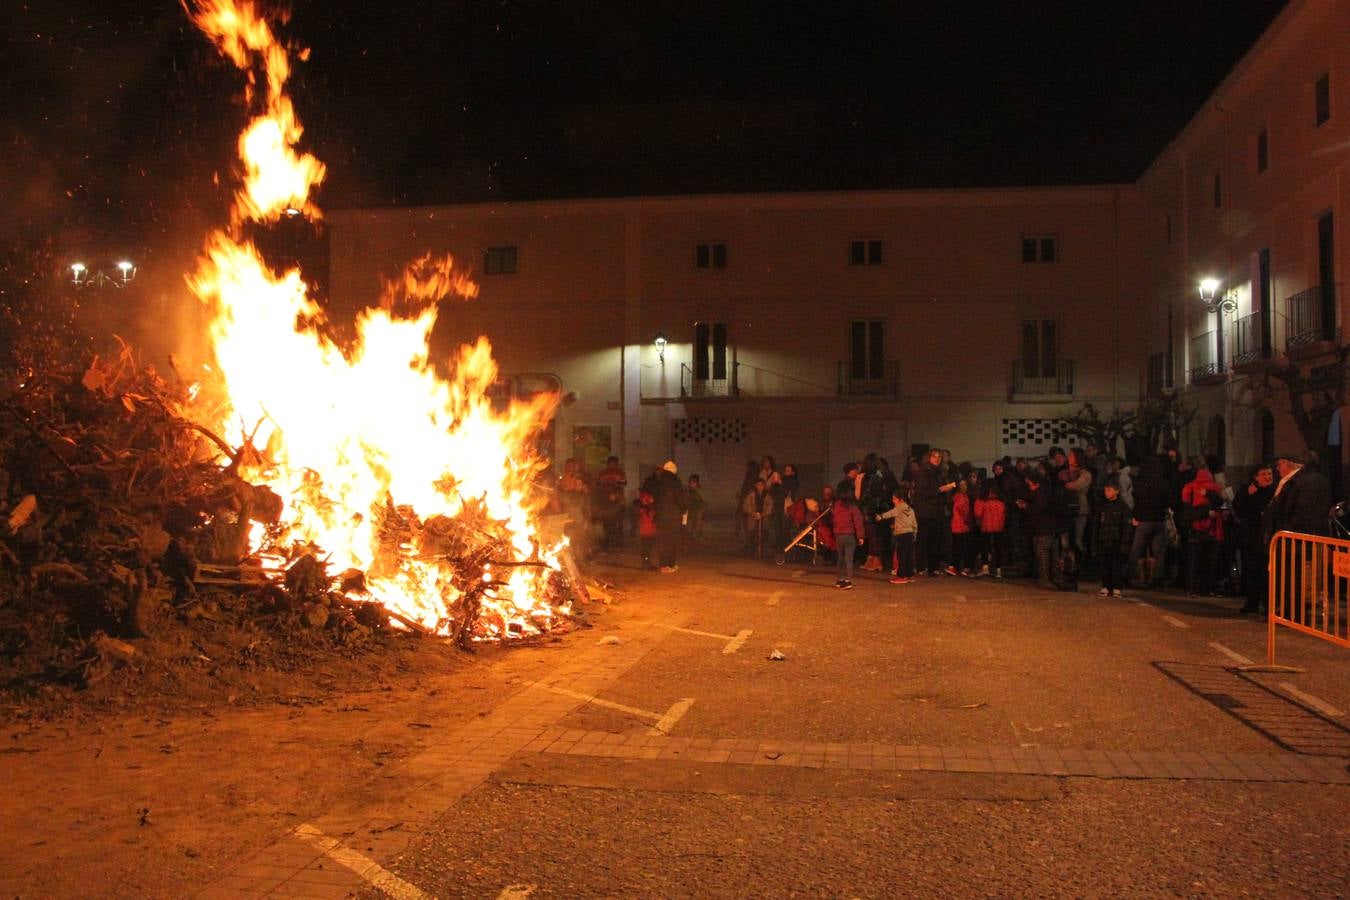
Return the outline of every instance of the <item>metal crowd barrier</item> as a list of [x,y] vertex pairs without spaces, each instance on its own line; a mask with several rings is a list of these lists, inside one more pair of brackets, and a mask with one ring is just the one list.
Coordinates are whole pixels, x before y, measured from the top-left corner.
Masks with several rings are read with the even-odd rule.
[[1347,615],[1347,602],[1350,597],[1350,540],[1338,539],[1281,531],[1271,539],[1269,561],[1269,608],[1267,632],[1267,665],[1275,666],[1276,627],[1280,625],[1350,649],[1350,619]]

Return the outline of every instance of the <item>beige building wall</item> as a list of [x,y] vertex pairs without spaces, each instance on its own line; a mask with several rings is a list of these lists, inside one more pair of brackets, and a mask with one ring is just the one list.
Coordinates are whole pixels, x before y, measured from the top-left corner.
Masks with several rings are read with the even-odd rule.
[[[670,456],[704,474],[715,507],[725,507],[739,483],[745,460],[767,454],[796,463],[812,486],[837,479],[839,464],[869,449],[881,450],[900,467],[916,442],[951,448],[956,458],[986,465],[999,454],[1042,454],[1050,439],[1010,448],[1003,441],[1004,420],[1052,420],[1090,402],[1104,409],[1135,404],[1143,358],[1126,312],[1142,300],[1137,273],[1129,261],[1141,215],[1133,187],[689,197],[346,211],[331,215],[333,305],[342,310],[366,304],[405,262],[427,253],[451,253],[481,285],[477,300],[443,302],[434,344],[442,359],[460,342],[487,335],[505,374],[545,373],[558,377],[565,400],[555,422],[554,455],[564,459],[602,430],[635,479]],[[1054,321],[1057,369],[1072,363],[1073,383],[1064,393],[1043,383],[1013,391],[1012,368],[1023,354],[1022,331],[1026,318]],[[853,320],[880,321],[886,378],[860,385],[846,377]],[[728,385],[694,384],[697,323],[721,323],[727,329]],[[682,440],[678,419],[709,427],[728,422],[738,440]],[[1054,238],[1054,262],[1023,262],[1022,241],[1028,236]],[[486,274],[487,247],[516,247],[514,274]],[[881,263],[854,265],[850,253],[853,241],[881,241]],[[726,266],[699,268],[695,247],[714,243],[726,247]],[[659,333],[669,340],[662,355],[653,342]]]
[[[1292,305],[1320,284],[1318,220],[1330,214],[1334,226],[1335,318],[1327,327],[1339,330],[1345,320],[1350,202],[1350,3],[1340,0],[1292,2],[1138,183],[1148,228],[1140,252],[1149,281],[1150,352],[1169,351],[1174,362],[1175,385],[1199,411],[1186,450],[1215,452],[1220,422],[1228,462],[1241,473],[1273,449],[1303,447],[1285,402],[1266,403],[1274,417],[1276,447],[1262,447],[1261,411],[1247,379],[1266,365],[1290,361],[1289,345],[1300,330]],[[1208,313],[1199,300],[1197,284],[1203,277],[1217,278],[1237,303],[1234,312]],[[1271,308],[1263,316],[1260,298],[1260,260],[1263,249],[1269,254]],[[1217,376],[1200,375],[1205,347],[1223,349]],[[1329,85],[1330,114],[1319,124],[1315,88],[1321,78]],[[1331,357],[1297,349],[1293,359],[1304,367],[1325,363]],[[1169,347],[1165,322],[1170,314],[1175,327]],[[1260,341],[1262,328],[1268,333],[1268,354]],[[1258,160],[1264,133],[1265,166]]]

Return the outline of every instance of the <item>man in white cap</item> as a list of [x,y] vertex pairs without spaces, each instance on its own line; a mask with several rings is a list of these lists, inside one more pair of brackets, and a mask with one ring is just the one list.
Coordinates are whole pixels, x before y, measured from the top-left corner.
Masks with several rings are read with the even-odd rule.
[[[1310,454],[1301,461],[1292,453],[1279,453],[1276,458],[1276,485],[1273,497],[1264,514],[1266,545],[1280,531],[1319,536],[1326,534],[1328,516],[1332,502],[1332,493],[1329,481],[1316,470],[1316,457]],[[1275,582],[1283,600],[1282,604],[1273,597],[1269,600],[1276,608],[1277,614],[1294,621],[1303,622],[1313,614],[1308,603],[1316,599],[1305,595],[1304,586],[1313,587],[1316,579],[1304,578],[1313,563],[1313,548],[1309,542],[1301,542],[1292,553],[1279,553],[1272,556],[1270,564],[1275,570]]]
[[677,572],[676,554],[678,549],[686,503],[684,487],[677,475],[677,464],[669,459],[644,482],[642,489],[651,495],[654,501],[654,515],[657,532],[655,549],[660,571],[664,573]]

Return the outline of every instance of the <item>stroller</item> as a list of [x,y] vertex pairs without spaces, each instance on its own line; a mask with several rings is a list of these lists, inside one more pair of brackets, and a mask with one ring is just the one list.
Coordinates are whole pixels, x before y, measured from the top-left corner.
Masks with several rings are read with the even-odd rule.
[[829,552],[834,549],[821,535],[818,526],[831,511],[828,506],[802,527],[775,558],[775,563],[780,566],[785,565],[788,559],[788,554],[794,551],[810,551],[809,559],[812,566],[822,565],[822,551]]

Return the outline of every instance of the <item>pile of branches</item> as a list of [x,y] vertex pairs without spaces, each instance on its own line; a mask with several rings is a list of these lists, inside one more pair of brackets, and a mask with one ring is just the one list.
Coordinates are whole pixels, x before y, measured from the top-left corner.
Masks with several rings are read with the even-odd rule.
[[[310,646],[351,647],[385,634],[420,635],[427,629],[385,608],[365,592],[364,572],[330,572],[319,548],[297,545],[269,563],[248,555],[251,523],[262,523],[271,534],[281,534],[282,501],[272,490],[239,477],[241,460],[258,454],[251,446],[234,447],[178,413],[184,390],[136,364],[128,347],[110,358],[63,370],[23,368],[0,382],[0,684],[60,681],[84,687],[136,659],[138,638],[155,638],[169,631],[246,627]],[[464,644],[493,629],[481,619],[480,600],[491,587],[482,577],[485,561],[509,563],[510,550],[472,519],[424,523],[390,512],[389,541],[400,541],[398,530],[432,530],[460,585],[454,607],[446,610],[445,631]],[[550,582],[560,601],[571,591],[566,577]]]

